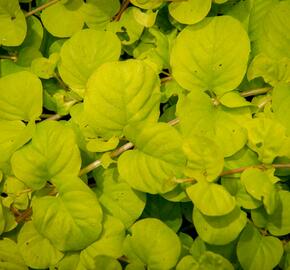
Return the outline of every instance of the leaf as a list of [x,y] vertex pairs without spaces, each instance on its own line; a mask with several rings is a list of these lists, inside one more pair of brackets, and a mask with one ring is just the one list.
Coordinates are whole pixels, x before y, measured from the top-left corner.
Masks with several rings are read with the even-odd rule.
[[144,12],[137,8],[136,7],[133,11],[135,20],[141,25],[145,27],[152,27],[155,23],[156,18],[157,16],[157,12],[151,11],[153,10],[148,10]]
[[252,80],[259,77],[263,77],[263,78],[265,82],[271,84],[269,85],[275,86],[281,82],[285,82],[289,83],[290,81],[290,59],[288,58],[283,58],[278,60],[274,60],[262,54],[258,54],[252,61],[247,73],[248,80]]
[[120,42],[116,36],[109,32],[99,31],[91,29],[85,29],[80,31],[74,35],[64,43],[61,49],[60,54],[61,61],[58,67],[61,78],[68,84],[73,91],[83,96],[86,85],[89,78],[98,67],[107,62],[118,60],[120,56],[121,48]]
[[[48,32],[54,36],[63,38],[72,36],[73,34],[82,29],[84,24],[84,20],[81,12],[81,8],[83,4],[83,0],[67,0],[65,1],[61,1],[54,4],[48,7],[42,11],[41,16],[41,20]],[[59,20],[61,18],[62,23],[60,25]]]
[[137,60],[127,60],[129,61],[107,63],[103,65],[92,75],[88,83],[88,87],[84,101],[84,112],[90,126],[95,130],[98,135],[108,139],[114,136],[121,136],[124,134],[123,130],[126,125],[144,120],[153,122],[157,120],[159,113],[160,87],[160,82],[155,72],[148,66],[142,62]]
[[241,174],[241,181],[248,193],[257,200],[263,201],[263,203],[268,213],[270,214],[274,213],[278,202],[277,192],[273,182],[267,174],[267,173],[255,168],[251,168],[246,170]]
[[36,189],[40,189],[49,181],[54,177],[64,175],[73,175],[77,176],[79,172],[81,164],[80,154],[76,144],[75,137],[71,129],[57,122],[50,121],[46,121],[36,125],[36,130],[32,138],[32,142],[26,145],[14,153],[11,160],[12,169],[17,178],[24,182],[29,187]]
[[290,215],[288,209],[289,209],[290,201],[290,195],[289,191],[282,190],[278,192],[279,198],[279,202],[277,203],[277,207],[274,212],[270,215],[268,215],[266,211],[261,208],[258,209],[254,211],[252,211],[252,217],[253,221],[259,220],[263,219],[265,223],[263,225],[272,235],[277,236],[281,236],[286,235],[290,233]]
[[81,9],[86,24],[90,28],[98,30],[105,30],[106,27],[114,16],[118,12],[120,8],[120,4],[119,0],[87,0],[83,5]]
[[[207,137],[215,142],[223,152],[223,155],[227,157],[232,155],[241,149],[246,143],[247,139],[245,130],[240,123],[251,119],[249,108],[238,108],[230,109],[220,105],[215,105],[208,95],[197,90],[194,90],[185,97],[180,97],[177,106],[176,114],[180,120],[180,126],[182,133],[185,137],[190,137],[194,135],[203,136]],[[231,140],[231,144],[227,143]]]
[[288,117],[287,117],[290,113],[290,107],[288,106],[290,101],[290,84],[287,84],[283,83],[285,84],[280,84],[276,86],[273,90],[272,99],[272,106],[274,114],[275,119],[276,119],[286,128],[286,132],[289,137],[290,133],[290,125]]
[[247,122],[245,126],[248,131],[248,146],[254,151],[258,154],[260,161],[266,164],[272,163],[275,158],[280,155],[286,138],[285,129],[280,123],[268,118],[256,118]]
[[223,105],[229,108],[234,108],[251,106],[253,105],[244,98],[237,92],[235,91],[233,91],[231,92],[226,93],[219,98],[219,102]]
[[207,243],[215,245],[224,245],[230,243],[238,237],[240,233],[246,225],[247,221],[247,217],[245,212],[241,211],[238,207],[235,207],[233,211],[226,215],[220,216],[208,216],[204,215],[199,211],[197,207],[195,207],[193,213],[193,220],[195,228],[197,232],[201,239]]
[[249,39],[245,31],[239,22],[230,16],[222,16],[220,17],[207,18],[197,25],[186,27],[178,36],[172,50],[171,57],[171,64],[173,77],[182,87],[188,90],[212,91],[219,95],[234,89],[239,85],[243,78],[246,71],[247,64],[250,48]]
[[174,231],[177,232],[180,228],[182,224],[182,215],[180,205],[166,200],[160,196],[153,196],[148,194],[147,199],[146,206],[143,212],[142,217],[147,218],[145,217],[155,218],[160,220],[163,222],[170,228]]
[[187,165],[184,173],[188,176],[198,180],[198,181],[202,180],[206,180],[210,182],[214,181],[219,176],[223,169],[224,161],[223,156],[220,149],[215,143],[215,142],[205,137],[197,136],[192,136],[183,143],[183,149],[187,157]]
[[238,259],[240,263],[244,270],[252,270],[256,269],[271,270],[278,264],[283,254],[283,246],[281,242],[278,238],[270,236],[262,236],[256,228],[251,225],[247,225],[242,233],[237,246],[237,253]]
[[17,0],[0,0],[0,27],[1,31],[0,36],[0,45],[7,46],[17,46],[21,44],[24,40],[26,35],[27,30],[27,26],[24,14],[20,8],[19,4]]
[[31,64],[31,71],[39,77],[45,79],[49,79],[54,77],[55,75],[55,69],[57,65],[57,63],[59,59],[59,54],[55,53],[51,55],[50,54],[49,58],[45,58],[43,57],[34,59]]
[[290,1],[282,1],[277,4],[273,7],[272,7],[264,18],[263,23],[263,33],[261,39],[261,51],[270,57],[277,60],[282,59],[286,57],[290,58],[289,45],[290,47],[290,39],[288,34],[290,27]]
[[93,264],[90,264],[90,265],[86,262],[84,262],[80,263],[76,269],[77,270],[93,270],[97,269],[116,270],[122,270],[122,268],[120,264],[117,260],[113,258],[108,256],[101,255],[95,257]]
[[81,251],[80,256],[80,262],[84,264],[94,265],[94,261],[97,256],[104,255],[112,257],[117,259],[123,255],[123,243],[125,239],[125,228],[121,221],[109,215],[104,216],[103,228],[102,232],[98,240],[90,245],[88,247]]
[[38,118],[42,112],[42,88],[41,81],[33,74],[24,70],[23,72],[19,72],[0,78],[0,119],[5,120],[23,120],[27,121],[34,120]]
[[136,6],[142,9],[155,9],[159,7],[163,2],[165,0],[130,0],[131,3]]
[[19,251],[15,242],[8,238],[4,238],[3,240],[0,240],[0,259],[1,257],[0,264],[0,269],[11,270],[28,270],[28,267],[26,266],[24,261],[22,257],[19,252]]
[[175,129],[167,124],[163,123],[146,123],[148,124],[141,123],[138,125],[130,126],[125,129],[125,136],[134,144],[137,149],[127,151],[121,155],[118,161],[118,168],[121,178],[125,180],[132,188],[152,194],[165,193],[172,190],[177,185],[173,180],[181,174],[185,162],[185,158],[181,149],[181,137]]
[[150,269],[169,269],[175,266],[178,260],[180,253],[181,249],[181,245],[179,239],[176,234],[163,223],[160,220],[152,218],[147,218],[141,220],[137,222],[130,228],[131,234],[126,237],[124,244],[124,253],[129,259],[133,263],[137,263],[145,265]]
[[40,20],[36,17],[35,16],[31,16],[26,19],[27,25],[27,33],[25,38],[22,44],[21,45],[22,48],[29,47],[35,47],[36,49],[40,49],[42,43],[44,32],[43,27]]
[[105,141],[101,139],[97,138],[89,140],[87,144],[87,147],[88,151],[93,152],[104,152],[115,149],[118,146],[119,142],[119,138],[115,136],[114,136],[109,139],[110,140]]
[[235,208],[236,204],[235,198],[222,186],[218,184],[214,183],[209,183],[205,181],[201,181],[191,186],[186,189],[188,195],[194,204],[204,215],[213,216],[222,216],[228,214]]
[[63,258],[59,263],[54,266],[50,267],[49,270],[75,270],[79,262],[79,252],[67,252]]
[[206,16],[210,10],[211,6],[211,0],[189,0],[185,1],[178,1],[170,3],[168,7],[169,8],[169,12],[172,17],[179,22],[185,24],[193,24],[197,23],[206,17]]
[[24,224],[20,231],[18,235],[18,242],[17,244],[20,252],[25,262],[29,267],[38,269],[47,268],[50,266],[55,264],[62,259],[63,253],[57,250],[50,242],[50,241],[38,233],[33,224],[32,221],[29,221]]
[[81,179],[74,176],[75,177],[70,177],[54,178],[52,181],[56,188],[58,193],[58,197],[44,196],[39,198],[35,197],[32,202],[33,218],[33,223],[38,232],[48,239],[55,247],[61,251],[77,251],[85,248],[97,240],[102,232],[102,210],[94,193],[83,183]]

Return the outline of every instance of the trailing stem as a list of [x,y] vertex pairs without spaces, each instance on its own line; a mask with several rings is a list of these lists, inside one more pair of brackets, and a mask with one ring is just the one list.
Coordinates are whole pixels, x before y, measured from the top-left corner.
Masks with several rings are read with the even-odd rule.
[[60,1],[58,0],[52,0],[40,6],[35,9],[30,11],[25,14],[25,17],[28,17],[33,15],[40,11],[41,11],[50,6],[57,3],[58,2]]
[[130,4],[130,0],[124,0],[121,6],[119,11],[114,18],[114,21],[119,21],[122,15],[126,9],[129,5]]

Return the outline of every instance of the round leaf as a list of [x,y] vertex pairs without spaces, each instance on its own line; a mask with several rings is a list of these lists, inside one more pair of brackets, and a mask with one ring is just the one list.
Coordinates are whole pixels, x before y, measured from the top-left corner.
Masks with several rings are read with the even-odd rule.
[[148,218],[138,221],[130,228],[131,234],[127,236],[124,245],[124,251],[125,255],[129,258],[130,262],[135,263],[140,263],[147,266],[149,270],[150,269],[168,269],[173,268],[176,264],[180,255],[181,247],[180,241],[176,234],[163,223],[159,219]]
[[250,47],[249,39],[245,31],[239,21],[229,16],[222,16],[220,17],[207,18],[197,25],[186,27],[178,36],[172,50],[171,59],[172,74],[178,83],[184,88],[188,90],[198,89],[202,91],[210,90],[217,94],[221,94],[233,90],[239,85],[243,78],[246,71]]

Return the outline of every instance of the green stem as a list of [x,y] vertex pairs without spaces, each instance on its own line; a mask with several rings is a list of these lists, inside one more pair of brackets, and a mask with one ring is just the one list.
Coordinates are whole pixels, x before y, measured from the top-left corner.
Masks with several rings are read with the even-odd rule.
[[18,61],[17,60],[17,56],[15,55],[0,55],[0,59],[4,59],[11,60],[14,62]]
[[240,93],[241,96],[244,97],[254,96],[267,93],[273,89],[270,87],[266,87],[264,88],[254,89],[246,91]]
[[30,11],[25,14],[25,17],[28,17],[33,15],[40,11],[41,11],[50,6],[59,2],[59,0],[52,0],[40,6],[35,9]]

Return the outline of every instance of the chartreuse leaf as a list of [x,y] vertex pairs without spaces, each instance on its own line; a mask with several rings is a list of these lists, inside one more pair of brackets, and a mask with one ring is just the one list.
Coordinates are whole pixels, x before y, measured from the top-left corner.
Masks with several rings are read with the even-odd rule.
[[191,136],[183,143],[183,149],[186,155],[187,159],[187,164],[185,170],[185,174],[190,177],[192,177],[198,180],[202,180],[213,181],[219,176],[223,169],[224,161],[222,153],[218,146],[212,140],[205,137],[197,136]]
[[20,252],[27,266],[38,269],[48,268],[50,266],[55,264],[63,258],[64,254],[58,250],[52,245],[50,241],[41,235],[35,228],[32,221],[30,221],[25,223],[18,234],[17,243]]
[[280,199],[277,204],[277,206],[273,214],[269,215],[267,213],[263,208],[260,208],[252,211],[252,219],[256,224],[256,220],[261,220],[265,221],[262,223],[264,223],[262,227],[264,227],[273,235],[277,236],[281,236],[286,235],[290,233],[290,214],[288,210],[290,206],[290,192],[282,190],[278,192],[279,198]]
[[80,154],[77,146],[73,132],[70,128],[65,126],[60,123],[51,121],[46,121],[36,125],[36,130],[32,138],[32,142],[26,145],[14,153],[11,160],[12,169],[17,178],[24,182],[29,187],[36,189],[42,188],[51,178],[62,175],[73,175],[77,176],[79,172],[81,164]]
[[28,270],[28,267],[26,266],[24,261],[21,255],[15,242],[8,238],[4,238],[3,240],[0,240],[0,269],[11,270]]
[[114,217],[105,214],[103,224],[103,229],[101,234],[98,240],[80,252],[80,262],[84,264],[94,265],[94,261],[97,256],[104,255],[109,256],[115,258],[121,257],[123,253],[123,242],[125,238],[125,228],[121,221]]
[[26,126],[22,121],[16,120],[12,121],[6,120],[0,120],[0,131],[1,129],[0,138],[0,150],[1,154],[0,158],[0,162],[3,162],[8,161],[12,154],[19,148],[29,141],[35,129],[35,125],[33,121]]
[[236,205],[236,202],[234,197],[230,195],[230,193],[222,186],[218,184],[214,183],[210,183],[206,181],[201,181],[191,186],[186,189],[188,195],[194,204],[204,215],[213,216],[222,216],[228,214],[233,211]]
[[84,101],[84,112],[90,126],[100,135],[108,139],[114,136],[122,136],[124,127],[130,123],[144,120],[149,121],[156,121],[159,114],[160,88],[160,81],[157,75],[149,66],[142,62],[137,60],[127,60],[129,61],[107,63],[101,66],[90,78]]
[[117,37],[113,33],[89,29],[81,30],[64,43],[61,49],[60,56],[61,60],[58,68],[61,76],[65,83],[66,83],[76,92],[81,95],[84,95],[84,91],[89,78],[96,69],[104,63],[114,61],[119,59],[121,51],[121,44]]
[[42,112],[42,85],[40,80],[32,73],[25,71],[19,72],[8,75],[0,79],[0,119],[7,120],[23,120],[27,121],[34,120],[38,118]]
[[257,270],[255,269],[271,270],[278,264],[283,254],[283,247],[282,243],[278,238],[271,236],[262,236],[256,228],[249,224],[245,228],[240,237],[237,247],[237,253],[238,259],[240,263],[244,270]]
[[171,57],[171,64],[173,76],[182,87],[188,90],[196,89],[202,91],[210,90],[219,95],[234,89],[239,85],[246,71],[250,47],[249,39],[245,31],[239,21],[229,16],[222,16],[220,17],[207,18],[197,25],[186,27],[178,36],[172,50]]
[[39,77],[45,79],[49,79],[54,77],[55,75],[55,70],[59,59],[59,55],[58,53],[54,53],[50,55],[49,58],[42,57],[34,59],[31,64],[31,71]]
[[[239,150],[245,145],[247,140],[246,131],[241,125],[242,122],[249,120],[251,116],[249,108],[232,108],[234,109],[227,108],[221,105],[216,106],[207,94],[194,89],[191,93],[184,97],[181,96],[177,104],[177,109],[176,113],[180,120],[181,131],[185,137],[190,137],[194,134],[201,136],[205,136],[216,142],[216,143],[222,151],[224,156],[231,156]],[[231,144],[227,143],[231,140]]]
[[200,21],[204,18],[205,18],[209,11],[210,11],[211,5],[212,0],[188,0],[184,1],[178,1],[171,3],[170,4],[168,8],[169,8],[169,12],[172,17],[179,22],[185,24],[194,24]]
[[75,270],[77,267],[79,263],[80,252],[66,252],[64,257],[63,257],[61,261],[60,261],[55,265],[50,267],[49,270]]
[[130,0],[130,2],[134,5],[143,9],[154,9],[159,7],[164,1],[165,0]]
[[242,97],[239,93],[235,91],[231,91],[226,93],[219,98],[219,102],[223,105],[229,108],[234,108],[251,106],[253,105],[250,102],[246,101],[246,99]]
[[283,83],[285,84],[280,84],[276,86],[273,90],[272,101],[272,106],[274,114],[274,116],[286,129],[287,135],[290,135],[290,124],[289,122],[290,108],[289,104],[290,100],[290,84],[289,84]]
[[[72,36],[73,34],[82,29],[84,24],[84,20],[83,16],[81,12],[81,8],[83,4],[83,0],[68,0],[64,1],[60,1],[50,6],[42,11],[41,15],[41,19],[44,26],[50,34],[54,36],[63,38]],[[62,21],[60,25],[59,21],[60,17]]]
[[252,61],[247,73],[248,80],[252,80],[259,77],[263,77],[264,81],[268,83],[273,86],[275,86],[279,83],[281,82],[285,82],[289,83],[290,81],[290,58],[284,58],[276,60],[272,59],[267,56],[263,54],[259,54]]
[[0,37],[0,45],[9,46],[17,46],[21,44],[24,40],[27,32],[27,27],[25,17],[21,9],[17,0],[0,0],[0,30],[1,28]]
[[134,16],[137,22],[140,24],[145,27],[152,27],[154,25],[158,12],[155,12],[151,10],[147,10],[144,12],[141,10],[137,8],[133,10]]
[[132,188],[153,194],[161,193],[165,193],[172,190],[177,185],[173,180],[181,174],[185,163],[185,158],[181,148],[182,142],[180,134],[172,127],[164,123],[141,123],[136,125],[128,126],[125,130],[125,136],[135,145],[136,149],[127,151],[121,155],[118,161],[118,168],[120,175]]
[[104,30],[108,24],[114,16],[119,10],[120,8],[120,4],[119,0],[87,0],[83,5],[81,9],[81,10],[83,14],[86,25],[90,28],[98,30]]
[[93,263],[89,264],[87,262],[83,262],[79,263],[76,269],[77,270],[94,270],[98,269],[115,270],[122,270],[121,264],[115,259],[111,257],[102,255],[100,255],[95,257]]
[[115,217],[121,220],[127,228],[131,226],[141,215],[144,209],[146,200],[146,195],[138,191],[134,190],[129,186],[127,182],[120,180],[118,172],[116,168],[109,168],[105,170],[99,170],[97,175],[95,177],[97,184],[95,191],[104,210]]
[[244,171],[241,176],[241,181],[247,191],[251,196],[257,200],[262,201],[266,209],[269,214],[274,214],[278,201],[278,196],[277,191],[274,185],[274,181],[276,180],[274,176],[270,176],[265,172],[255,168],[251,168]]
[[242,230],[245,226],[247,222],[247,218],[246,213],[240,210],[239,207],[235,207],[233,211],[226,215],[220,216],[208,216],[204,215],[199,211],[197,207],[195,207],[193,213],[193,220],[195,228],[197,232],[201,239],[207,243],[217,245],[224,245],[229,243],[236,239]]
[[176,268],[176,270],[189,270],[187,269],[196,270],[233,270],[234,268],[230,262],[219,254],[216,254],[210,251],[206,251],[196,260],[191,256],[189,255],[182,258],[178,264]]
[[269,10],[263,21],[263,32],[261,38],[261,51],[270,57],[278,60],[286,57],[290,58],[289,45],[290,47],[290,39],[288,34],[290,29],[290,1],[281,1]]
[[128,257],[130,262],[135,263],[146,265],[148,269],[169,269],[173,268],[176,264],[180,255],[181,247],[180,241],[178,237],[174,232],[158,219],[151,218],[147,218],[141,220],[137,222],[132,226],[130,230],[130,234],[126,238],[124,244],[124,254]]
[[275,158],[280,155],[286,139],[285,128],[280,123],[269,118],[255,118],[245,124],[248,132],[248,145],[251,149],[257,153],[261,162],[268,164],[272,163]]
[[74,175],[70,177],[54,178],[50,181],[55,185],[58,192],[58,197],[47,196],[39,197],[34,197],[32,201],[33,218],[32,220],[34,225],[38,232],[48,239],[56,248],[62,251],[77,251],[85,248],[98,239],[102,231],[102,210],[96,196],[82,180]]
[[40,49],[42,42],[44,32],[43,27],[40,20],[36,17],[35,16],[31,16],[27,18],[27,34],[24,41],[21,45],[21,48],[29,47],[33,47],[37,49]]
[[177,232],[180,228],[182,224],[182,217],[181,208],[179,203],[174,203],[166,200],[160,196],[156,195],[155,196],[151,195],[148,194],[147,199],[146,206],[143,212],[142,217],[146,217],[157,218],[163,222],[174,231]]

